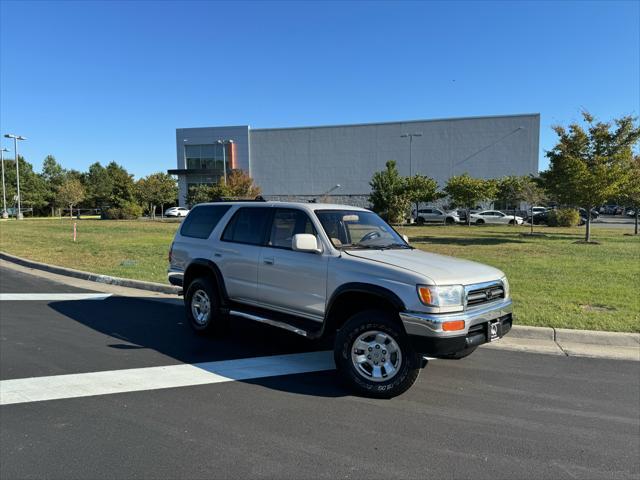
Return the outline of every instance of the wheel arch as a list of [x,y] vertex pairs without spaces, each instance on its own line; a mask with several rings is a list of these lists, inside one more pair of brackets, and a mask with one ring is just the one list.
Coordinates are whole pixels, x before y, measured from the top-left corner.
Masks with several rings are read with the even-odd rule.
[[195,279],[204,276],[209,277],[214,283],[217,289],[221,303],[226,303],[227,295],[223,277],[221,272],[217,265],[210,260],[202,258],[196,258],[191,261],[184,274],[183,279],[183,287],[185,292],[187,291],[191,282]]
[[[327,312],[325,316],[325,322],[323,334],[328,335],[335,333],[351,316],[360,311],[371,309],[381,309],[395,314],[406,309],[404,303],[395,293],[388,289],[377,285],[357,282],[352,282],[341,286],[336,289],[332,295],[327,305]],[[398,324],[403,328],[402,323],[396,314]]]

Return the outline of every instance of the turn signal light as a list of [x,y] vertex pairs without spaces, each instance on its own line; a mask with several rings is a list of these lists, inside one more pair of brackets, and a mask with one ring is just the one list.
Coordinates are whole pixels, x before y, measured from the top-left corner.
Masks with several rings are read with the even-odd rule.
[[444,322],[442,325],[442,330],[445,331],[455,331],[462,330],[465,328],[465,324],[464,320],[458,320],[456,321],[452,321]]
[[419,286],[418,291],[421,301],[425,304],[430,305],[434,304],[430,288],[425,287],[420,287]]

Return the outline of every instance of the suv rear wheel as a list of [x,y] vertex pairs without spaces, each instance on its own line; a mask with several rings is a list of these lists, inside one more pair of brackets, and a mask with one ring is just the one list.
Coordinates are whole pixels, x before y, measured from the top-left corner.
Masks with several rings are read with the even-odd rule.
[[200,334],[218,333],[222,331],[225,323],[219,312],[218,292],[209,278],[205,277],[201,277],[195,279],[190,283],[185,296],[186,313],[187,319],[192,329]]
[[413,350],[406,335],[392,318],[392,314],[378,310],[369,310],[353,315],[337,333],[334,350],[334,359],[340,375],[350,388],[363,395],[376,398],[389,398],[402,394],[414,384],[420,372],[420,357]]

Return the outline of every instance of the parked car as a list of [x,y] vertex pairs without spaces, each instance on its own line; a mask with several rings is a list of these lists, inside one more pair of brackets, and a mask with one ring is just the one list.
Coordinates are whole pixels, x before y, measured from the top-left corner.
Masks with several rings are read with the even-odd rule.
[[471,222],[477,225],[486,224],[512,224],[516,223],[520,225],[525,221],[521,216],[508,215],[500,211],[494,210],[487,210],[480,212],[471,215]]
[[419,209],[416,218],[416,223],[420,225],[427,223],[449,224],[460,223],[460,217],[456,211],[446,212],[441,209],[433,207],[427,207],[429,208]]
[[229,322],[241,318],[281,328],[309,339],[334,338],[334,358],[339,374],[352,389],[363,395],[381,398],[395,397],[410,388],[426,363],[424,355],[443,358],[461,358],[469,356],[479,345],[502,338],[512,327],[512,304],[507,279],[502,271],[479,263],[425,252],[414,248],[378,215],[362,208],[332,204],[263,202],[215,202],[195,206],[177,231],[169,253],[168,281],[183,288],[187,323],[199,334],[224,332]]
[[[455,211],[458,215],[461,223],[466,223],[467,221],[467,211],[464,209],[459,209]],[[480,209],[470,209],[469,212],[471,214],[477,213],[481,211]]]
[[[599,218],[599,214],[600,215],[596,209],[594,208],[595,209],[591,209],[591,214],[590,216],[592,220]],[[587,218],[586,211],[584,208],[580,208],[579,211],[580,216],[581,218],[585,219]]]
[[635,208],[627,208],[626,212],[626,216],[633,217],[635,217],[636,213]]
[[186,217],[190,210],[184,207],[171,207],[164,212],[164,215],[168,217]]

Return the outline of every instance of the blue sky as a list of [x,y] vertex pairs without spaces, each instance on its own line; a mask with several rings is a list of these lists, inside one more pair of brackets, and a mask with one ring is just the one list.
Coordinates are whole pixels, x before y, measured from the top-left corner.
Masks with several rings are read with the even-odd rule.
[[555,137],[549,126],[578,119],[583,107],[602,119],[640,112],[640,2],[323,2],[156,2],[0,1],[0,130],[28,136],[20,151],[39,169],[45,155],[52,153],[65,167],[83,170],[96,161],[121,163],[137,176],[175,167],[175,127],[249,124],[255,128],[403,120],[537,112],[541,114],[540,168],[545,168],[544,150],[553,147]]

